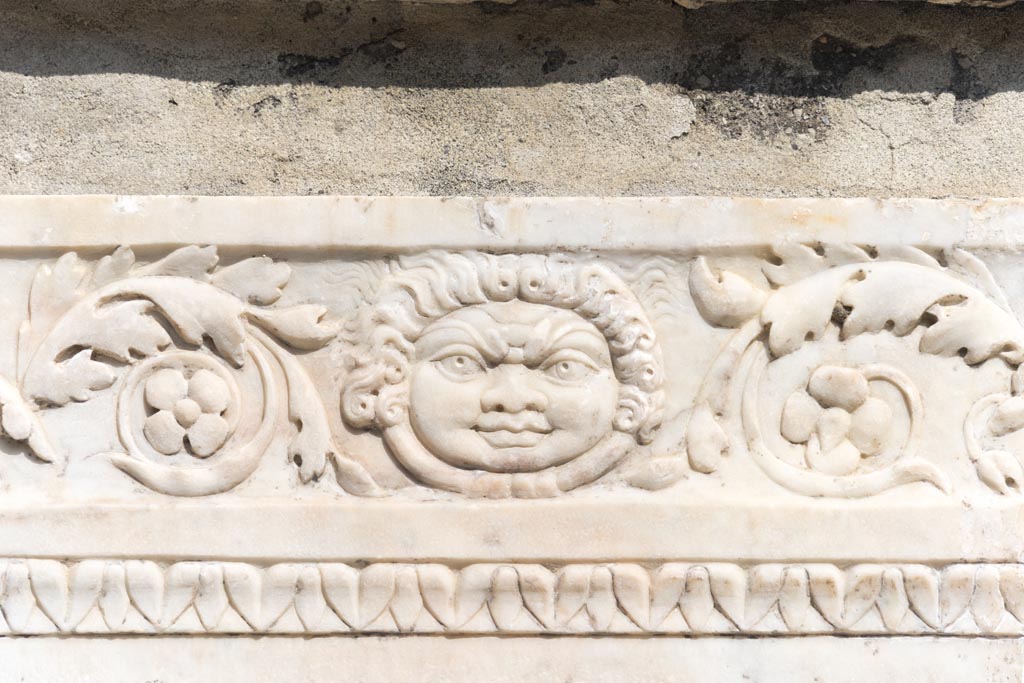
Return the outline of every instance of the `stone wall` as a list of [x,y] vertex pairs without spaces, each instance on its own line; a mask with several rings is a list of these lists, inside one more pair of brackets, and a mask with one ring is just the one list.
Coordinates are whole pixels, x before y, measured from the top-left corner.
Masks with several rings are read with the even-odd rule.
[[690,11],[661,0],[448,5],[278,0],[57,0],[46,3],[6,3],[0,10],[0,193],[391,194],[890,196],[1008,196],[1024,192],[1024,137],[1019,113],[1024,102],[1024,8],[985,9],[910,3],[733,3]]

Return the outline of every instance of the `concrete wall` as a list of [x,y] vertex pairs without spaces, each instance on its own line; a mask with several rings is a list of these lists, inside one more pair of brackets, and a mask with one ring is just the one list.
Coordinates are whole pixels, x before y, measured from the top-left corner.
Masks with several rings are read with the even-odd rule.
[[437,5],[331,0],[51,0],[2,3],[0,18],[0,193],[389,194],[626,194],[1006,196],[1024,194],[1024,8],[975,9],[912,3],[765,3],[720,5],[689,11],[660,0]]

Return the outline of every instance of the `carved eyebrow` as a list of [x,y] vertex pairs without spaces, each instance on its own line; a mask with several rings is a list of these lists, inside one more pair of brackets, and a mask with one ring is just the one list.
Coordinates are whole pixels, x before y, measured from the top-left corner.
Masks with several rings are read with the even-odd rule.
[[451,319],[439,321],[430,326],[415,343],[418,357],[430,357],[448,346],[462,344],[473,346],[490,361],[498,363],[508,352],[507,345],[495,334],[488,334],[483,330],[462,320]]
[[545,336],[536,343],[528,344],[525,350],[528,362],[538,364],[554,353],[567,348],[574,349],[588,355],[597,363],[606,363],[609,359],[609,352],[607,342],[603,336],[589,324],[582,326],[574,321],[564,323],[547,332]]

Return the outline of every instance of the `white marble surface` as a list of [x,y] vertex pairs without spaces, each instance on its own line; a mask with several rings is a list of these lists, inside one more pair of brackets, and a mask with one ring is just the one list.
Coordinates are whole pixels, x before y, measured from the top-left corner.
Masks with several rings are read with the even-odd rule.
[[[1013,659],[1024,624],[1021,487],[1024,482],[1024,305],[1024,205],[1017,201],[640,199],[0,197],[0,428],[0,634],[63,634],[352,634],[566,635],[739,634],[884,636],[927,649],[934,635],[1004,637]],[[739,641],[673,641],[680,648],[740,648]],[[624,639],[622,649],[668,647]]]
[[280,638],[208,638],[61,639],[43,638],[0,640],[1,682],[42,681],[49,683],[203,683],[215,679],[224,683],[268,683],[314,681],[382,683],[554,682],[597,683],[732,683],[749,681],[759,683],[857,683],[892,680],[908,683],[1019,682],[1023,660],[1020,641],[946,638],[855,638],[745,639],[725,638],[667,639],[493,638],[434,638],[328,637],[308,639]]

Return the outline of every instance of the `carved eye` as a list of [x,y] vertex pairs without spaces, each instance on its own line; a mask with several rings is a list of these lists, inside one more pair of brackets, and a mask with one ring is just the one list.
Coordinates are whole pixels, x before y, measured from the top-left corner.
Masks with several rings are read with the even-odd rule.
[[582,380],[594,373],[597,368],[590,362],[579,357],[575,354],[571,356],[561,355],[551,359],[543,366],[543,370],[548,376],[562,381],[571,382]]
[[456,378],[467,378],[485,372],[485,367],[481,361],[467,354],[454,354],[441,359],[436,362],[444,373]]

